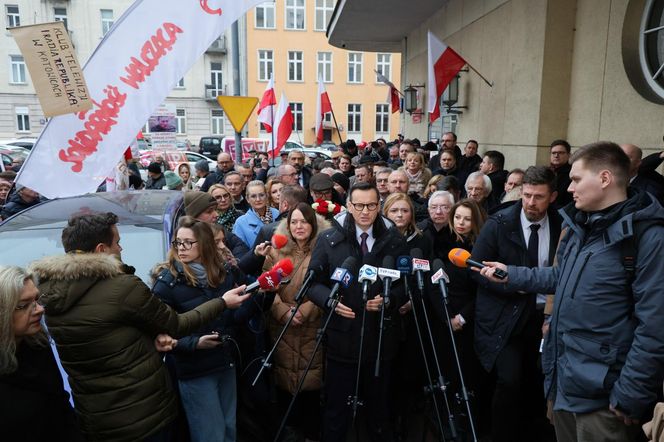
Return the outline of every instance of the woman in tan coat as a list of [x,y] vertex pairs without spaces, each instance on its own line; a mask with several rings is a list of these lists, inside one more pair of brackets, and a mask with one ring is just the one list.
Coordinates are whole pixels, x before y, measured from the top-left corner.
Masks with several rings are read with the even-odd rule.
[[[303,282],[317,237],[320,232],[330,227],[328,222],[305,203],[299,203],[279,225],[275,233],[282,234],[288,238],[288,243],[282,249],[272,250],[265,260],[264,269],[270,269],[279,259],[290,258],[294,265],[294,270],[287,281],[282,281],[271,309],[270,332],[271,340],[275,341],[295,306],[294,299]],[[306,299],[297,312],[289,328],[283,337],[274,356],[273,372],[278,392],[281,412],[280,417],[284,413],[311,356],[315,345],[317,330],[320,325],[322,311],[312,302]],[[318,440],[320,428],[320,389],[322,384],[323,356],[319,350],[309,371],[294,407],[289,417],[286,433],[297,433],[311,440]]]

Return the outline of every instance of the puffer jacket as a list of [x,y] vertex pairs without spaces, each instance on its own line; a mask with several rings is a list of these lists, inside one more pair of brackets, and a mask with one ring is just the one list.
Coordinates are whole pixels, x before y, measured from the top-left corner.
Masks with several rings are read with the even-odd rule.
[[[607,408],[610,404],[633,418],[640,419],[654,403],[664,375],[664,335],[661,327],[664,316],[664,273],[661,266],[664,261],[664,208],[649,194],[637,191],[602,215],[589,217],[570,204],[560,211],[570,232],[561,240],[558,252],[558,266],[541,269],[530,269],[508,266],[509,280],[507,285],[513,288],[527,288],[544,293],[556,291],[550,332],[546,336],[542,358],[546,391],[550,399],[554,399],[554,410],[584,413]],[[635,277],[630,290],[622,256],[622,242],[633,235],[635,223],[647,220],[661,222],[650,226],[641,234],[637,248]]]
[[[305,323],[298,327],[291,324],[281,341],[274,356],[274,364],[273,368],[276,384],[281,388],[291,393],[295,392],[298,383],[314,350],[317,333],[321,321],[322,311],[311,301],[305,300],[299,310],[303,317]],[[321,216],[317,215],[318,227],[317,234],[306,247],[299,247],[289,234],[287,227],[287,220],[283,218],[274,233],[286,235],[288,242],[282,249],[272,251],[266,258],[263,269],[268,270],[278,261],[284,258],[290,258],[296,268],[289,278],[288,284],[280,286],[271,309],[271,318],[269,322],[270,335],[273,344],[291,313],[291,307],[296,306],[295,297],[303,283],[311,256],[311,252],[321,231],[329,228],[330,224]],[[318,351],[302,387],[303,391],[321,389],[323,370],[323,356],[322,351]]]
[[[257,213],[252,209],[251,209],[237,219],[233,227],[233,233],[242,240],[247,247],[251,247],[253,244],[261,228],[265,225],[261,220]],[[273,221],[279,216],[279,212],[273,208],[269,207],[266,209],[271,211]]]
[[56,343],[61,362],[69,377],[81,429],[89,441],[137,441],[157,432],[176,417],[177,404],[168,373],[153,343],[155,336],[161,332],[176,337],[187,335],[223,312],[223,304],[220,299],[212,300],[186,313],[180,315],[151,294],[150,289],[136,276],[126,273],[128,269],[115,256],[101,253],[70,254],[43,258],[31,266],[38,276],[39,286],[45,304],[47,328]]

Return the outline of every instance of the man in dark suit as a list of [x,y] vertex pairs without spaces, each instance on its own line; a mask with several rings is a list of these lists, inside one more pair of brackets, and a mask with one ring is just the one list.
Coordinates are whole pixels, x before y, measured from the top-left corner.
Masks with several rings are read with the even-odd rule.
[[[524,294],[506,292],[504,285],[492,283],[478,275],[478,287],[476,309],[475,349],[483,367],[496,381],[492,402],[492,438],[495,442],[544,440],[542,434],[546,427],[534,428],[534,424],[541,423],[545,415],[545,407],[541,373],[537,366],[544,316],[545,294]],[[496,261],[531,267],[543,267],[552,265],[561,229],[561,219],[551,205],[556,199],[555,175],[550,168],[543,166],[534,166],[527,169],[524,175],[521,201],[491,216],[481,231],[473,249],[472,258],[477,261]]]
[[657,154],[649,156],[647,159],[655,158],[655,161],[649,160],[649,163],[656,167],[649,167],[648,163],[644,166],[642,156],[642,150],[638,147],[632,144],[623,144],[619,146],[626,153],[630,160],[630,168],[629,172],[630,186],[635,187],[648,192],[652,194],[660,203],[664,203],[664,177],[654,170],[661,162],[661,158],[656,162],[656,158],[662,156]]
[[559,139],[553,141],[550,146],[550,166],[556,175],[557,191],[557,196],[553,206],[558,209],[563,207],[572,201],[572,195],[567,190],[571,181],[569,176],[571,168],[569,162],[571,151],[571,145],[565,140]]
[[288,164],[294,167],[298,173],[297,183],[306,189],[308,189],[309,185],[309,181],[312,175],[312,171],[305,164],[305,154],[300,150],[296,149],[290,151],[288,155]]

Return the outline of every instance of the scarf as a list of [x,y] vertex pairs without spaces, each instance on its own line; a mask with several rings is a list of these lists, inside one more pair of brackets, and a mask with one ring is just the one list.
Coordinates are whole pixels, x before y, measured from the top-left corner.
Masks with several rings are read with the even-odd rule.
[[[208,287],[208,283],[207,274],[206,270],[202,264],[193,262],[188,264],[189,267],[195,277],[197,282],[197,286],[203,288]],[[175,261],[175,266],[179,273],[184,273],[184,269],[183,264],[179,261]]]
[[224,212],[217,211],[218,215],[217,224],[221,225],[230,231],[233,227],[235,222],[239,216],[241,216],[240,212],[232,205]]
[[425,185],[426,184],[422,182],[423,168],[415,174],[411,174],[408,169],[404,167],[404,171],[409,179],[409,193],[415,192],[416,193],[420,193]]
[[265,215],[261,216],[256,211],[256,214],[263,223],[264,224],[269,224],[273,222],[272,212],[271,211],[270,207],[266,207]]

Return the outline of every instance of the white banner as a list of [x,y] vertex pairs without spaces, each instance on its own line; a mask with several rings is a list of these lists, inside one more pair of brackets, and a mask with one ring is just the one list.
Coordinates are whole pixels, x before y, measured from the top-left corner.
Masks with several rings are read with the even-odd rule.
[[123,15],[101,41],[84,68],[84,73],[94,105],[90,111],[53,117],[44,129],[16,181],[49,198],[77,195],[94,191],[118,161],[137,133],[179,80],[218,37],[249,9],[264,0],[137,0]]

